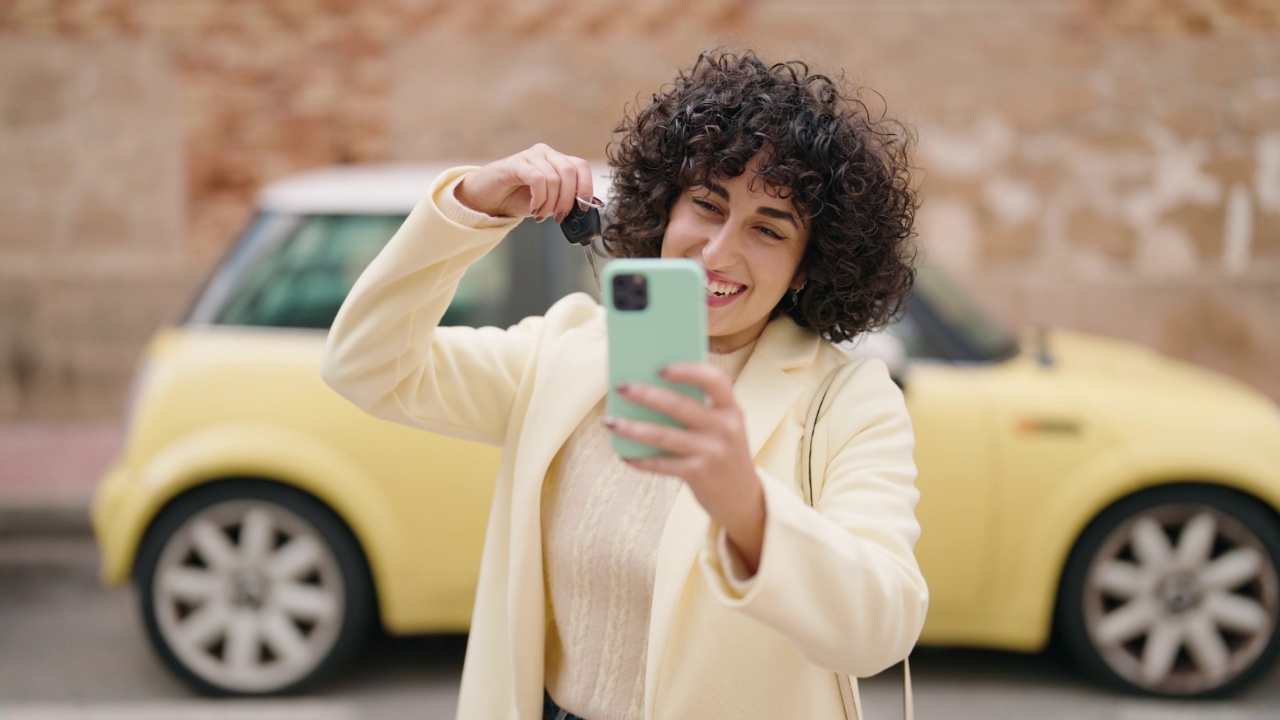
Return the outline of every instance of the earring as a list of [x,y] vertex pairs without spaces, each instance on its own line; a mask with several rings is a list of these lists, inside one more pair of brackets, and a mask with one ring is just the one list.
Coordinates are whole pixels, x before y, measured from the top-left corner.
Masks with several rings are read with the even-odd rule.
[[798,305],[798,296],[801,291],[805,285],[803,282],[800,286],[792,289],[790,295],[791,303],[793,307]]

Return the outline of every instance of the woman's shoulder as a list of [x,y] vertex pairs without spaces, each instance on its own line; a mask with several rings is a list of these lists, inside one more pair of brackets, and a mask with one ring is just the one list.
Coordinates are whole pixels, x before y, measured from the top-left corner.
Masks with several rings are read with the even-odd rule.
[[838,369],[845,368],[841,376],[841,386],[879,386],[897,389],[885,361],[877,357],[850,353],[846,346],[835,344],[821,337],[813,330],[801,327],[788,317],[783,316],[770,322],[755,351],[764,353],[781,367],[816,384]]
[[549,330],[559,333],[567,332],[575,328],[588,327],[602,323],[604,312],[603,308],[597,300],[585,292],[576,292],[567,295],[554,303],[543,316]]
[[851,355],[841,346],[822,341],[814,365],[815,371],[824,377],[840,371],[833,379],[830,391],[841,397],[855,395],[860,398],[882,397],[901,403],[902,399],[901,389],[895,382],[885,361],[878,357],[870,356]]

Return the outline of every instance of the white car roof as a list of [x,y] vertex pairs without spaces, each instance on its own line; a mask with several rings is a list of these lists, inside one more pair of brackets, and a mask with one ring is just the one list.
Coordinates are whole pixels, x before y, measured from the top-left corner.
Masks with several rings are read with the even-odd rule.
[[[434,179],[443,171],[453,167],[478,163],[460,161],[449,163],[337,165],[296,174],[267,185],[258,192],[257,202],[260,210],[291,214],[408,214],[421,198]],[[609,186],[607,165],[603,162],[593,162],[596,197],[607,200]]]

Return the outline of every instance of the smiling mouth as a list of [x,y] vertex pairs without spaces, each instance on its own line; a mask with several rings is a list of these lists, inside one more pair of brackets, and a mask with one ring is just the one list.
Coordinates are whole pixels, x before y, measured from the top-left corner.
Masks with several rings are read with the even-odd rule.
[[715,281],[707,281],[705,284],[705,290],[707,295],[712,297],[723,298],[737,295],[746,289],[745,285],[734,283]]

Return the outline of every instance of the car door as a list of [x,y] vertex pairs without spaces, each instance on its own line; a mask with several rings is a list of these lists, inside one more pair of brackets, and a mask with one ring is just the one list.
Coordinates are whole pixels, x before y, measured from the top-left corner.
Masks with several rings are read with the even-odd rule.
[[992,439],[995,423],[988,374],[983,368],[959,366],[950,363],[924,360],[912,362],[903,386],[916,438],[917,485],[922,496],[916,514],[923,530],[915,552],[930,589],[931,603],[923,640],[927,642],[961,642],[968,626],[967,619],[984,607],[989,593],[993,545],[997,537],[996,504],[997,472]]
[[930,588],[930,608],[922,640],[934,644],[963,644],[981,636],[982,618],[999,616],[993,605],[992,583],[997,569],[996,547],[1002,535],[1000,492],[1003,484],[998,443],[997,388],[1011,361],[1018,356],[1017,343],[970,303],[966,295],[937,272],[922,267],[905,313],[889,330],[909,360],[906,369],[898,374],[916,437],[917,485],[922,496],[916,512],[923,531],[915,552]]

